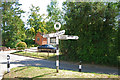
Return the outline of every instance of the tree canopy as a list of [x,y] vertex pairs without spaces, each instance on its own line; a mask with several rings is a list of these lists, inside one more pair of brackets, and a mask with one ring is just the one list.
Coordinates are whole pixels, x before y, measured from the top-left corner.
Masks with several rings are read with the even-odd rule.
[[96,2],[92,3],[82,2],[63,2],[65,13],[64,19],[66,22],[66,24],[64,25],[66,32],[66,34],[73,35],[78,35],[79,37],[80,38],[76,41],[72,40],[65,41],[61,41],[61,52],[67,55],[67,58],[75,60],[77,59],[80,60],[87,62],[99,63],[103,64],[104,63],[113,64],[113,65],[118,63],[117,60],[118,53],[116,49],[117,47],[116,43],[116,39],[119,37],[117,36],[118,30],[118,23],[116,19],[118,14],[118,6],[117,8],[118,3],[102,3]]

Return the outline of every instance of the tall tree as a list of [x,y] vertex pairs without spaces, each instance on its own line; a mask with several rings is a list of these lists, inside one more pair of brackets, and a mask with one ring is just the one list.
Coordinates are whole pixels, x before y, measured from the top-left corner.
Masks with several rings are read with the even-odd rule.
[[17,40],[18,39],[22,40],[23,39],[25,38],[25,34],[24,23],[21,18],[21,14],[25,12],[24,11],[20,9],[21,4],[17,3],[19,2],[15,3],[13,3],[7,2],[9,3],[4,2],[2,5],[4,9],[2,15],[3,13],[2,24],[3,22],[2,31],[3,41],[3,45],[7,45],[8,46],[7,44],[9,44],[10,47],[12,47],[12,43],[10,42],[13,42]]
[[62,12],[58,6],[58,4],[57,0],[51,0],[50,5],[47,6],[48,18],[47,27],[48,25],[47,29],[48,28],[47,30],[50,32],[54,32],[55,31],[54,26],[55,22],[59,22],[62,23]]
[[[29,11],[30,14],[28,20],[28,22],[27,22],[30,27],[30,32],[34,31],[32,32],[34,33],[35,31],[35,34],[30,34],[33,35],[33,39],[34,37],[34,36],[37,32],[46,33],[47,33],[46,26],[46,24],[43,18],[44,16],[44,14],[42,15],[39,14],[39,10],[40,10],[39,6],[36,7],[32,5],[30,9],[30,13]],[[34,30],[33,31],[33,29],[34,29]]]
[[[115,19],[117,15],[118,9],[119,8],[115,7],[114,3],[102,3],[96,2],[92,3],[82,2],[77,3],[75,2],[65,2],[64,5],[64,9],[66,13],[65,14],[64,18],[66,22],[65,26],[66,32],[66,34],[74,35],[78,35],[79,36],[79,40],[77,41],[62,41],[61,50],[63,53],[67,53],[67,56],[70,58],[75,59],[77,58],[87,62],[103,63],[107,63],[116,64],[116,57],[117,55],[114,51],[113,47],[115,46],[115,38],[116,28],[115,30],[116,25],[116,21]],[[115,62],[113,62],[113,58],[115,60]],[[108,59],[111,58],[112,58],[112,59]]]

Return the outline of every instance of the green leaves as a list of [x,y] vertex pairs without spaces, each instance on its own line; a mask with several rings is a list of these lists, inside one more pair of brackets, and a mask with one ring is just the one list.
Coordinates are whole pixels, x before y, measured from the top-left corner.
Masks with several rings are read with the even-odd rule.
[[48,17],[48,21],[47,24],[48,28],[47,29],[49,33],[51,32],[55,32],[54,26],[55,22],[58,22],[63,23],[62,18],[62,14],[63,14],[59,7],[58,8],[58,4],[57,0],[51,0],[50,5],[47,6]]
[[23,36],[25,30],[24,27],[24,23],[20,18],[22,13],[24,13],[24,11],[20,9],[19,3],[3,3],[2,5],[4,8],[4,10],[2,14],[3,16],[2,21],[3,27],[2,25],[3,34],[2,32],[3,36],[3,45],[6,45],[6,47],[8,43],[10,43],[12,44],[9,44],[9,47],[15,47],[15,46],[10,42],[15,41],[19,39],[21,39],[21,40],[25,38],[25,36]]
[[[39,12],[40,9],[39,6],[37,6],[36,7],[32,5],[32,7],[30,8],[31,11],[30,11],[29,19],[27,20],[28,21],[27,24],[30,26],[30,33],[31,33],[30,37],[31,36],[31,38],[34,38],[35,37],[35,35],[37,32],[41,32],[41,33],[47,33],[46,24],[43,17],[44,17],[44,15],[40,15]],[[26,35],[29,35],[29,32],[28,32],[29,30],[27,31],[28,33],[26,33]],[[33,35],[32,33],[34,33]],[[34,29],[34,30],[33,29]],[[31,32],[32,32],[32,33]]]
[[[115,18],[118,14],[118,9],[116,3],[87,3],[83,2],[79,3],[68,2],[64,3],[64,8],[65,12],[64,19],[66,23],[64,26],[66,30],[66,34],[73,35],[77,35],[79,36],[79,40],[77,42],[69,41],[69,43],[62,41],[62,44],[60,44],[66,46],[61,48],[62,53],[66,54],[65,50],[68,50],[67,54],[69,54],[68,57],[72,55],[72,57],[74,57],[79,60],[79,59],[84,61],[87,62],[103,63],[105,64],[107,63],[105,59],[107,59],[107,61],[111,61],[113,60],[109,58],[113,58],[113,56],[118,56],[114,53],[117,51],[113,48],[117,48],[117,45],[115,45],[116,41],[113,41],[113,37],[114,39],[118,37],[113,36],[116,35],[117,32],[118,31],[113,28],[118,27],[114,25],[118,23],[116,23],[116,18]],[[70,48],[71,46],[72,48],[72,49]],[[115,61],[116,63],[118,62],[116,61]],[[74,51],[74,55],[73,53]],[[75,56],[76,55],[78,56]]]

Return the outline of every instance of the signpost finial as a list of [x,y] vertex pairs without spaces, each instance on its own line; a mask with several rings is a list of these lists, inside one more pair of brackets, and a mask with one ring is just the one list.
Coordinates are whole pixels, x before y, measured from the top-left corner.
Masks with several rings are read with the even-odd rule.
[[[57,30],[57,31],[61,28],[61,24],[58,22],[57,21],[54,25],[55,30]],[[59,25],[58,27],[56,26]]]

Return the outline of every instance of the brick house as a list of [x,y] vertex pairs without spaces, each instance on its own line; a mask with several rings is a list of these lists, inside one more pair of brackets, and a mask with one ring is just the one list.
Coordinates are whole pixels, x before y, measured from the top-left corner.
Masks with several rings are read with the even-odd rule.
[[47,44],[47,38],[43,38],[43,35],[39,32],[38,32],[35,37],[35,43],[39,45],[43,45]]

